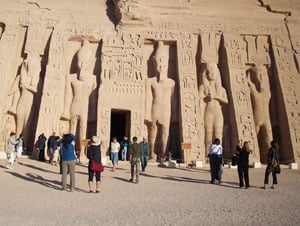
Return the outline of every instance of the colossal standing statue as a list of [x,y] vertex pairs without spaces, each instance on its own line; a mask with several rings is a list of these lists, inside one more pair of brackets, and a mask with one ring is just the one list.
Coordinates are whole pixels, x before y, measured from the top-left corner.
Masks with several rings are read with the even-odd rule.
[[[77,142],[81,142],[82,140],[86,138],[88,118],[89,98],[92,92],[96,87],[96,77],[88,72],[90,62],[92,56],[90,48],[90,43],[86,40],[84,40],[80,49],[77,54],[77,74],[73,74],[66,77],[66,81],[65,100],[64,109],[62,117],[70,120],[70,133],[76,134],[77,127],[79,122],[79,136]],[[86,157],[84,154],[84,150],[80,144],[81,150],[81,160],[85,161]]]
[[[150,159],[155,159],[155,152],[156,152],[160,160],[165,161],[167,143],[169,134],[169,130],[171,115],[171,108],[174,90],[175,83],[173,79],[168,78],[168,57],[163,48],[163,42],[159,40],[156,51],[153,57],[154,66],[156,73],[156,77],[150,78],[146,80],[146,120],[149,120],[149,153]],[[158,139],[159,149],[154,152],[154,147],[156,139]],[[160,133],[160,137],[156,136]]]
[[21,73],[16,78],[8,94],[9,96],[13,94],[13,100],[11,108],[10,107],[9,112],[16,115],[16,135],[23,133],[26,141],[27,138],[30,133],[31,128],[27,125],[31,113],[34,109],[34,103],[33,105],[35,95],[37,92],[37,90],[41,68],[40,57],[28,55],[26,60],[23,61],[21,68]]
[[204,110],[204,118],[205,140],[205,151],[207,156],[210,145],[215,138],[222,140],[223,128],[223,122],[224,122],[222,110],[222,104],[227,104],[228,102],[226,91],[222,86],[220,73],[218,67],[216,63],[207,63],[206,68],[203,74],[202,80],[202,84],[199,90],[199,96],[202,97],[205,105]]
[[266,66],[262,65],[256,65],[250,69],[247,74],[248,81],[248,85],[250,89],[250,93],[254,119],[255,127],[257,135],[261,134],[259,137],[260,150],[261,154],[261,161],[264,162],[266,161],[268,146],[272,139],[272,128],[270,120],[269,109],[269,105],[271,97],[270,87],[269,83],[268,74]]

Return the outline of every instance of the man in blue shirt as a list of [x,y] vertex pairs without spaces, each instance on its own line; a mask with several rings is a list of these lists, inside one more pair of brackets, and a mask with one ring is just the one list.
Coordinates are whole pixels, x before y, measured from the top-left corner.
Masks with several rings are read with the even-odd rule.
[[127,150],[130,143],[131,142],[127,140],[129,139],[125,136],[124,135],[124,140],[120,142],[121,146],[123,147],[121,152],[122,156],[122,161],[126,161],[127,159]]

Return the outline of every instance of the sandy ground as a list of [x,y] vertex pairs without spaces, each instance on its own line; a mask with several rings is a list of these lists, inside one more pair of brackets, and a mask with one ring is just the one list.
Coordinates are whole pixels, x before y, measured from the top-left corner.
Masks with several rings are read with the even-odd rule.
[[5,160],[0,160],[0,179],[1,183],[0,190],[1,203],[0,216],[0,225],[300,225],[300,170],[291,170],[284,166],[278,179],[280,183],[276,189],[261,189],[264,175],[264,169],[250,169],[250,189],[238,189],[238,178],[236,169],[224,169],[222,186],[209,184],[210,176],[208,168],[194,169],[183,167],[174,169],[157,167],[154,163],[148,167],[146,172],[141,175],[139,184],[134,184],[127,182],[130,177],[129,164],[120,162],[118,171],[111,172],[111,167],[107,166],[102,176],[101,190],[100,194],[88,193],[87,177],[87,167],[80,165],[76,165],[76,192],[60,191],[61,176],[59,172],[59,168],[48,164],[22,157],[12,170],[4,169]]

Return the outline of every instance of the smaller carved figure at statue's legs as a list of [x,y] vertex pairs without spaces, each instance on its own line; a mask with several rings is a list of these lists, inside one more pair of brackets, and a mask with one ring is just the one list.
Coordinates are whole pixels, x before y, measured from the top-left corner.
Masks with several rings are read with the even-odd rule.
[[155,160],[155,155],[154,148],[155,142],[157,131],[157,127],[156,123],[151,122],[150,126],[149,127],[149,159]]

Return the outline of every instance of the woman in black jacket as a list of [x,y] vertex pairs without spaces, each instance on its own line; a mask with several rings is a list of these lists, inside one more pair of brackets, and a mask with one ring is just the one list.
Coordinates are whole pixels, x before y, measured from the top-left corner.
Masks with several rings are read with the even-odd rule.
[[266,189],[268,184],[269,178],[269,174],[272,173],[273,181],[272,189],[275,189],[275,185],[277,184],[277,175],[275,171],[274,170],[277,165],[279,165],[279,154],[278,149],[279,151],[279,146],[276,140],[272,140],[274,141],[271,141],[271,147],[268,152],[268,158],[267,167],[265,172],[264,187],[262,188]]
[[238,157],[238,166],[239,184],[240,188],[244,187],[244,179],[245,181],[246,190],[248,187],[249,189],[249,154],[253,152],[252,151],[250,148],[249,143],[248,141],[244,141],[242,149],[239,144],[236,149],[236,153]]
[[88,171],[89,176],[88,180],[90,192],[91,194],[93,191],[93,180],[94,174],[96,177],[96,193],[98,193],[100,192],[100,188],[101,172],[92,171],[91,166],[92,161],[94,161],[97,163],[101,163],[101,145],[99,137],[93,135],[91,143],[88,148],[87,151],[87,156],[89,160]]

